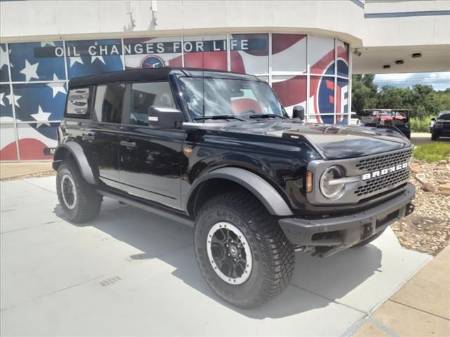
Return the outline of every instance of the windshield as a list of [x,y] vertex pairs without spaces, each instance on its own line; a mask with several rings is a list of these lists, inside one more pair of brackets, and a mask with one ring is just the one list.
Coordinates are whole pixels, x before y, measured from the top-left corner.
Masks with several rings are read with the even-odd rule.
[[443,114],[438,117],[439,120],[450,120],[450,113],[448,114]]
[[226,117],[239,119],[242,117],[274,116],[285,117],[285,111],[269,86],[264,82],[240,79],[209,78],[195,77],[180,77],[179,80],[183,99],[192,118],[197,120],[221,117],[226,118]]

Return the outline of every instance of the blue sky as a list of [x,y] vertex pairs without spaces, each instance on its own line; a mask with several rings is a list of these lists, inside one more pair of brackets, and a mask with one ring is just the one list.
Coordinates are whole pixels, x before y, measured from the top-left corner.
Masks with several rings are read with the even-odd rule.
[[408,87],[417,84],[432,85],[435,90],[444,90],[450,87],[450,72],[436,72],[432,73],[410,73],[388,74],[376,74],[374,82],[380,87],[388,85],[398,87]]

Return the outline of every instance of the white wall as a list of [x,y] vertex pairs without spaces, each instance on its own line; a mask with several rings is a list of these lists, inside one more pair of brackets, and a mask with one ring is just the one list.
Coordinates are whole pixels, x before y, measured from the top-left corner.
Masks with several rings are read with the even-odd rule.
[[233,0],[213,1],[209,0],[135,1],[125,1],[121,0],[111,1],[88,1],[56,0],[37,1],[16,1],[0,2],[1,10],[0,18],[2,39],[7,42],[28,41],[40,41],[44,38],[52,39],[65,38],[84,38],[108,36],[138,36],[179,35],[182,30],[185,34],[220,32],[276,31],[297,32],[312,32],[337,37],[356,46],[361,44],[363,9],[350,0],[338,1],[278,1],[274,0],[258,1],[239,1]]
[[[365,9],[365,14],[370,15],[376,13],[409,13],[418,15],[405,17],[367,18],[364,21],[363,43],[365,47],[409,46],[432,45],[446,45],[450,44],[450,16],[443,11],[450,11],[450,1],[434,0],[427,0],[425,1],[405,1],[379,2],[367,3]],[[444,15],[426,15],[427,12],[442,12]]]

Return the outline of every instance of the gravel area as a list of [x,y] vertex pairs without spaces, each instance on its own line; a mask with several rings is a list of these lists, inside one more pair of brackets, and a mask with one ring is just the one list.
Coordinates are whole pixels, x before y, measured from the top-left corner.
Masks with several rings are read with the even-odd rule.
[[442,161],[439,163],[427,163],[414,160],[411,166],[412,174],[411,182],[416,186],[416,198],[414,202],[416,207],[413,214],[394,224],[392,227],[402,245],[406,248],[428,253],[432,255],[436,255],[449,244],[450,240],[450,161]]

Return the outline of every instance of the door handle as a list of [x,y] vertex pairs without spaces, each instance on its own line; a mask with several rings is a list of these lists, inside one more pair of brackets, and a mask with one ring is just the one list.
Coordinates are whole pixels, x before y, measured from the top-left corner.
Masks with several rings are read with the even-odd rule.
[[120,145],[128,148],[132,148],[136,147],[136,142],[122,141],[124,140],[120,141]]

